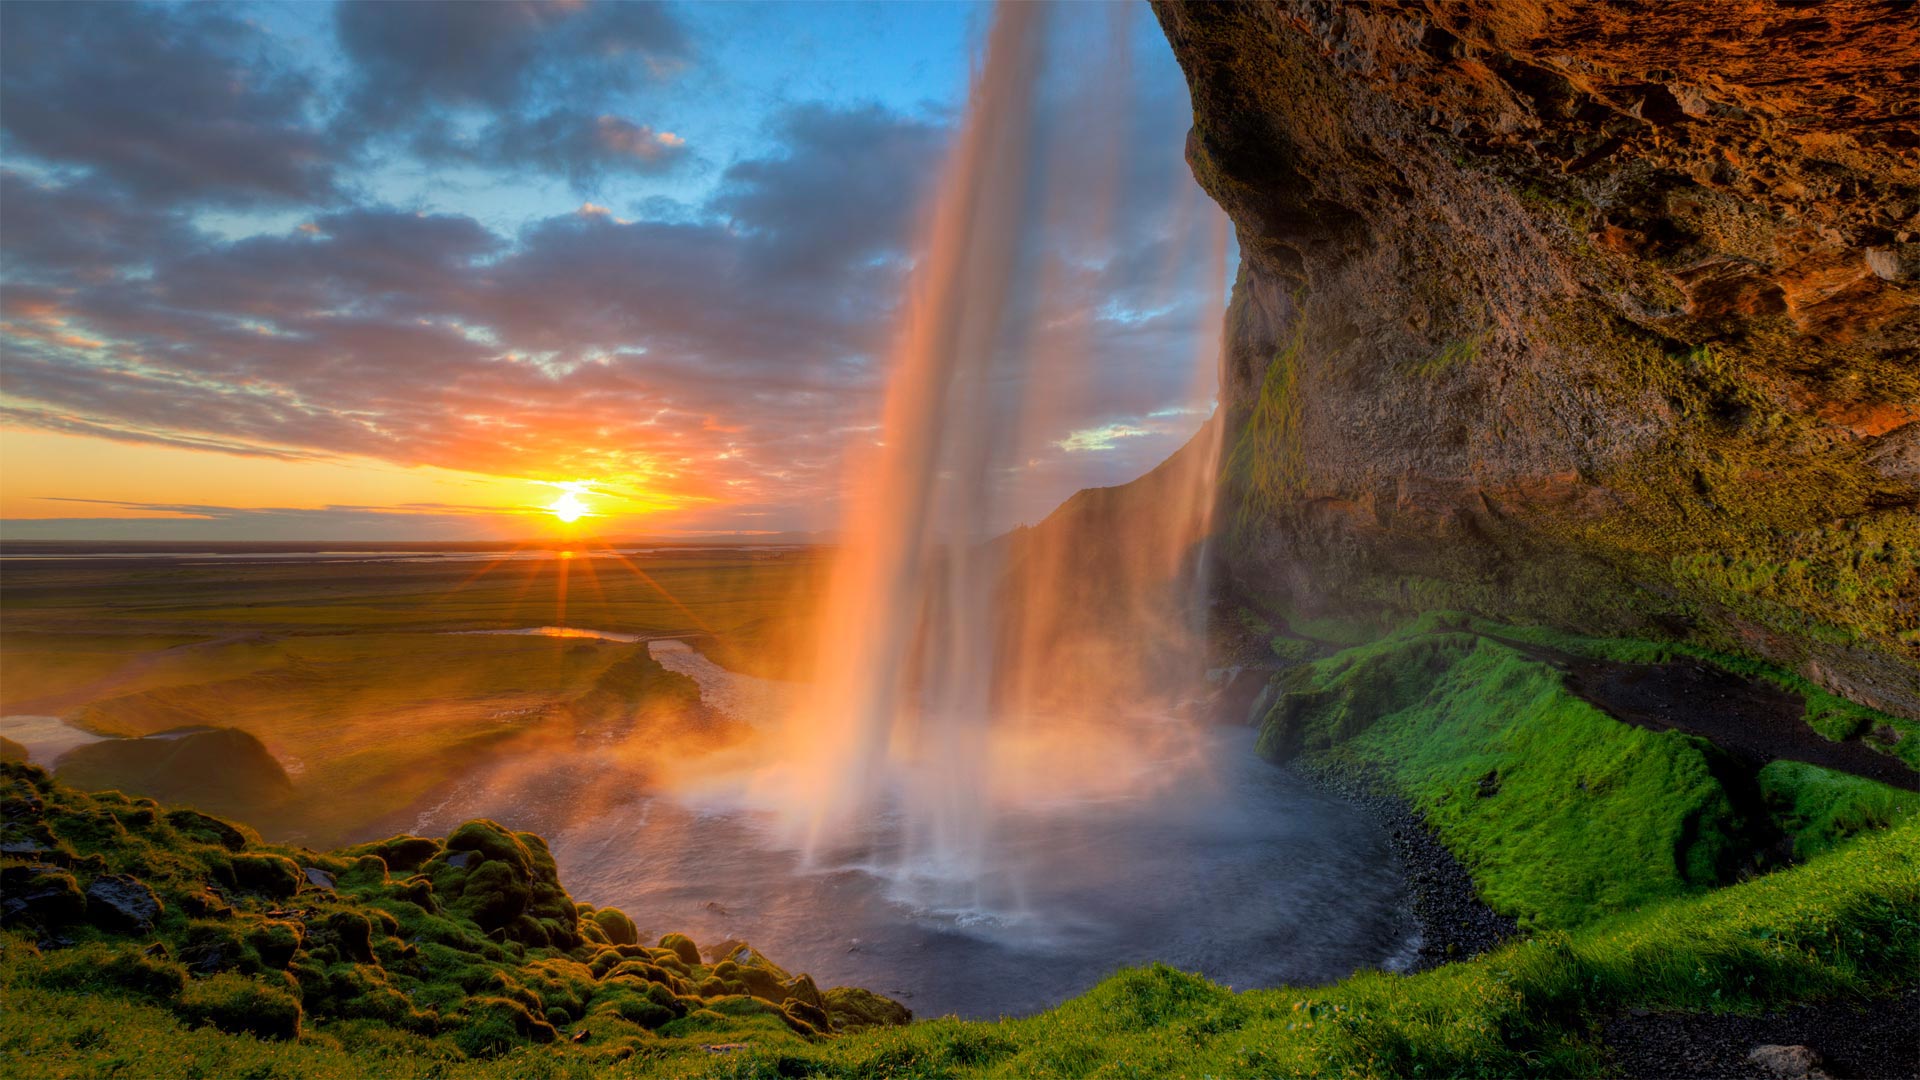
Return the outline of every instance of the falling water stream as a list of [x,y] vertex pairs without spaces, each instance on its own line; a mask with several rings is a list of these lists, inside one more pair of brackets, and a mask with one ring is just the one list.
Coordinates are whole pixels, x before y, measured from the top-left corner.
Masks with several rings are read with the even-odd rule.
[[[850,464],[850,509],[817,638],[814,677],[797,685],[745,679],[675,645],[652,642],[656,658],[699,683],[706,706],[753,732],[710,759],[646,746],[573,749],[571,757],[480,779],[415,824],[429,833],[481,812],[545,831],[575,896],[625,909],[649,935],[686,931],[705,943],[738,936],[824,985],[857,984],[900,997],[921,1015],[991,1016],[1032,1012],[1087,988],[1120,965],[1165,961],[1238,987],[1331,981],[1362,967],[1402,965],[1418,945],[1389,845],[1368,818],[1255,757],[1250,731],[1203,723],[1205,552],[1219,457],[1219,425],[1194,415],[1195,436],[1176,456],[1126,488],[1083,492],[1035,527],[1003,532],[1019,516],[1014,482],[1106,378],[1083,318],[1038,317],[1073,266],[1032,260],[1030,238],[1115,228],[1118,160],[1060,169],[1035,122],[1050,8],[1012,2],[997,9],[963,122],[930,211],[889,362],[887,399],[877,439]],[[1124,41],[1086,83],[1105,95],[1125,94]],[[1191,348],[1192,382],[1210,395],[1218,349],[1210,337]],[[1224,217],[1189,216],[1224,266]],[[1120,100],[1086,102],[1097,124]]]

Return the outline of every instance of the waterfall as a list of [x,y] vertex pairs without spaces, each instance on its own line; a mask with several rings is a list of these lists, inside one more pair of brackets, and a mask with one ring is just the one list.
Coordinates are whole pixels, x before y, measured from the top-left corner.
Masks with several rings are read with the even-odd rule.
[[[847,853],[915,885],[917,900],[944,906],[1009,903],[1019,883],[995,880],[992,832],[1009,808],[1104,783],[1127,783],[1128,737],[1108,722],[1119,710],[1167,710],[1201,675],[1202,540],[1208,530],[1218,453],[1216,423],[1206,422],[1186,449],[1130,488],[1082,492],[1039,526],[993,537],[1012,507],[1009,481],[1061,432],[1064,410],[1098,386],[1102,374],[1091,344],[1092,311],[1048,323],[1034,315],[1075,267],[1022,256],[1027,240],[1071,231],[1097,242],[1112,228],[1121,170],[1128,43],[1120,17],[1106,55],[1077,58],[1104,67],[1089,80],[1091,122],[1113,133],[1090,161],[1054,162],[1035,120],[1051,9],[1042,4],[1002,3],[996,11],[966,113],[930,211],[891,354],[878,444],[855,462],[849,509],[820,627],[817,670],[787,726],[787,809],[814,857]],[[1224,263],[1225,222],[1187,181],[1185,201],[1176,206]],[[1211,336],[1192,350],[1194,384],[1212,393],[1215,358]]]

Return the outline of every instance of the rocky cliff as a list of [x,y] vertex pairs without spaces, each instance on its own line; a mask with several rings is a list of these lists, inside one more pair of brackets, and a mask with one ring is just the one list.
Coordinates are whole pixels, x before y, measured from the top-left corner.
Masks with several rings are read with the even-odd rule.
[[1295,0],[1270,4],[1156,4],[1158,16],[1191,83],[1195,120],[1186,151],[1196,178],[1233,217],[1245,259],[1229,313],[1222,383],[1232,580],[1257,603],[1307,614],[1451,607],[1599,632],[1676,636],[1788,665],[1841,694],[1895,713],[1920,716],[1920,10],[1908,2],[1583,4],[1514,0],[1347,4]]

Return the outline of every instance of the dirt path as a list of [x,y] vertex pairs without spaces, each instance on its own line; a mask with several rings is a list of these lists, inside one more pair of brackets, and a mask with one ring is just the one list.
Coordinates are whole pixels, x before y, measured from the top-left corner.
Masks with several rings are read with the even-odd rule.
[[1911,791],[1920,791],[1920,774],[1891,756],[1877,751],[1858,739],[1829,741],[1804,723],[1804,701],[1797,695],[1762,680],[1749,680],[1700,661],[1680,661],[1664,664],[1636,664],[1595,660],[1528,643],[1495,638],[1565,672],[1569,690],[1622,722],[1654,730],[1679,730],[1705,738],[1756,768],[1776,759],[1802,762],[1870,779]]

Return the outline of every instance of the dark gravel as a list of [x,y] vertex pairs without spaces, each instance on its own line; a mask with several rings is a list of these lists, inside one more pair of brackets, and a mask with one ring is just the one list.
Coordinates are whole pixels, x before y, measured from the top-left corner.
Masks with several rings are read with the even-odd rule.
[[1859,776],[1911,791],[1920,791],[1920,774],[1892,755],[1880,752],[1858,738],[1831,742],[1805,723],[1803,698],[1763,680],[1748,679],[1705,663],[1690,660],[1661,664],[1636,664],[1599,660],[1504,638],[1497,639],[1563,671],[1568,690],[1622,722],[1654,730],[1679,730],[1705,738],[1756,769],[1774,760],[1798,761]]
[[1800,1006],[1778,1013],[1755,1016],[1645,1012],[1608,1021],[1601,1035],[1623,1076],[1634,1078],[1698,1078],[1704,1080],[1780,1080],[1747,1058],[1750,1051],[1760,1045],[1806,1045],[1822,1057],[1821,1071],[1844,1080],[1884,1080],[1920,1077],[1920,985],[1893,996],[1862,1002],[1837,1002]]
[[1392,848],[1399,857],[1411,899],[1412,914],[1421,929],[1421,944],[1411,971],[1422,971],[1487,952],[1517,933],[1515,922],[1490,910],[1481,900],[1464,865],[1436,839],[1410,804],[1366,779],[1294,767],[1294,771],[1362,809],[1388,832]]

